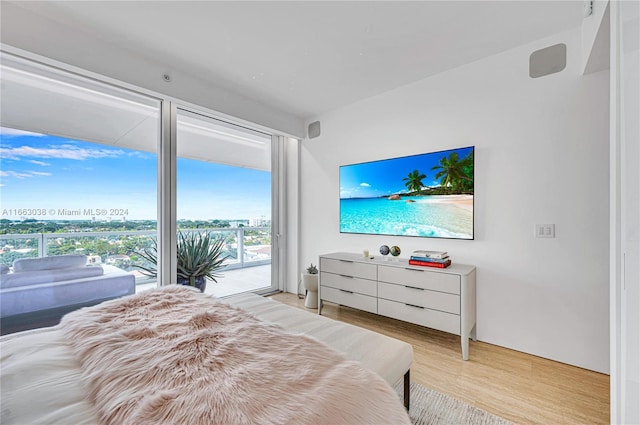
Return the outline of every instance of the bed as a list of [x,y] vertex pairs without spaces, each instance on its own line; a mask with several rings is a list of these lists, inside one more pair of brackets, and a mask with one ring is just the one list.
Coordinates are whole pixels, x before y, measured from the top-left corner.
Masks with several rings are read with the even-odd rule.
[[216,300],[189,288],[174,285],[115,300],[68,314],[58,326],[3,336],[0,340],[2,365],[1,420],[3,424],[89,424],[306,423],[382,423],[409,424],[408,416],[397,395],[390,385],[407,375],[413,356],[410,345],[382,335],[297,309],[251,294]]

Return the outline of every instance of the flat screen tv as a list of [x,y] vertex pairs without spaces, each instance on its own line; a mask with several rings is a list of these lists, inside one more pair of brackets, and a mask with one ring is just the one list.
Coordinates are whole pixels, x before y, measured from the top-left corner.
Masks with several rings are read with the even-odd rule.
[[461,239],[474,239],[474,146],[349,165],[340,166],[340,233],[346,233]]

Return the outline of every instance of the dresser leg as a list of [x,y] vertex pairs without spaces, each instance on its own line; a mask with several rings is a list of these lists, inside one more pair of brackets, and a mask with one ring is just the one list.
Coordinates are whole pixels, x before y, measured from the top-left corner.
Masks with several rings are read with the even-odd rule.
[[463,360],[468,360],[469,356],[469,337],[467,336],[461,336],[461,340],[462,356]]

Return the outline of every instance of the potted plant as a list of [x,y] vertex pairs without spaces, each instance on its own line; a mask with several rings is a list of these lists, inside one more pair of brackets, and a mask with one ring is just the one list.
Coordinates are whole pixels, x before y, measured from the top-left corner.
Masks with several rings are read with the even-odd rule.
[[312,275],[316,275],[318,274],[318,270],[316,266],[311,263],[309,267],[306,268],[307,275],[308,274]]
[[[224,240],[214,236],[210,233],[192,232],[182,232],[178,232],[177,246],[177,283],[196,287],[204,293],[207,277],[217,283],[216,278],[221,276],[218,271],[226,266],[222,263],[228,256],[223,254]],[[138,254],[152,265],[147,267],[138,265],[144,275],[157,278],[157,244],[154,239],[153,245]]]
[[318,300],[317,296],[318,292],[318,270],[316,266],[311,263],[309,267],[306,268],[306,273],[302,273],[302,284],[306,291],[305,300],[305,307],[310,308],[318,308]]

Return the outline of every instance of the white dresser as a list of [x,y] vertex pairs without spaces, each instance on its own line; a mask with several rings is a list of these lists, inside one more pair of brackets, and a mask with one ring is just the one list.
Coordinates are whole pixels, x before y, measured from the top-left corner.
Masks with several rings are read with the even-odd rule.
[[330,302],[409,322],[461,336],[462,356],[464,360],[468,359],[469,338],[475,340],[476,308],[476,294],[475,267],[456,263],[444,269],[409,265],[407,259],[388,258],[377,256],[373,259],[368,259],[361,254],[347,253],[333,253],[320,256],[320,275],[318,291],[318,311],[320,315],[323,301]]

